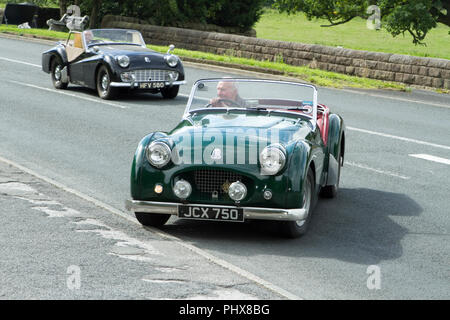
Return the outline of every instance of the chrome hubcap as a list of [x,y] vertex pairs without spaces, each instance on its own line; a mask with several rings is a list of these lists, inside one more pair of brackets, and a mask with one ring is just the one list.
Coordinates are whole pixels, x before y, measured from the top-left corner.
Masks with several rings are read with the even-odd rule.
[[[305,191],[303,197],[303,208],[307,211],[305,212],[309,213],[311,202],[311,183],[309,179],[306,180]],[[297,226],[301,227],[304,223],[306,221],[296,221]]]
[[106,91],[108,89],[109,83],[109,78],[107,74],[104,74],[101,80],[101,86],[103,91]]
[[56,67],[54,73],[55,78],[58,82],[61,78],[61,66],[59,65],[57,66]]

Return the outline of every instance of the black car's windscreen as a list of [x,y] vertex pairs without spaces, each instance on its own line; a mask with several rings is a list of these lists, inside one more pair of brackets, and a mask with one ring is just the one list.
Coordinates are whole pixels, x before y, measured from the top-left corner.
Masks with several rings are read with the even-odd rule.
[[300,111],[305,114],[309,114],[311,118],[315,118],[314,114],[317,104],[317,96],[315,87],[311,85],[289,82],[249,79],[234,79],[223,78],[219,79],[207,79],[197,81],[192,90],[186,110],[186,114],[195,110],[209,108],[253,108],[282,111]]
[[93,45],[106,44],[132,44],[141,46],[145,46],[145,43],[139,31],[134,30],[122,29],[93,29],[91,30],[87,30],[83,32],[83,36],[87,46]]

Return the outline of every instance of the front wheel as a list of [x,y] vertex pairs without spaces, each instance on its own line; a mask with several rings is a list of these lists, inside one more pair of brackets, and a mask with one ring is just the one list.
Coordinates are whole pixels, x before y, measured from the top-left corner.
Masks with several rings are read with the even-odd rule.
[[135,212],[135,215],[137,219],[142,225],[147,226],[159,227],[163,225],[169,220],[170,216],[169,214],[161,214],[149,213]]
[[111,86],[111,75],[109,71],[105,66],[101,66],[97,74],[97,82],[96,80],[97,91],[100,98],[107,100],[115,98],[117,94],[117,89],[112,87]]
[[174,85],[174,86],[163,88],[161,89],[161,93],[164,98],[167,99],[173,99],[178,95],[179,89],[179,85]]
[[314,189],[315,191],[314,182],[314,175],[312,169],[310,168],[307,175],[305,182],[303,196],[303,204],[302,208],[306,209],[306,216],[305,220],[299,221],[295,221],[281,222],[281,231],[284,236],[291,238],[295,238],[299,237],[303,235],[307,232],[308,226],[311,219],[313,209],[314,205]]

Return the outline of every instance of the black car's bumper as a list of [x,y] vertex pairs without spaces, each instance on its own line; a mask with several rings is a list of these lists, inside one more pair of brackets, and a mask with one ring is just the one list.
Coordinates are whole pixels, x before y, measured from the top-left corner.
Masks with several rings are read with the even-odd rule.
[[[139,88],[139,82],[111,82],[110,85],[112,87],[131,88]],[[174,81],[172,82],[168,81],[164,81],[165,86],[182,85],[186,84],[186,80],[182,80],[180,81]]]

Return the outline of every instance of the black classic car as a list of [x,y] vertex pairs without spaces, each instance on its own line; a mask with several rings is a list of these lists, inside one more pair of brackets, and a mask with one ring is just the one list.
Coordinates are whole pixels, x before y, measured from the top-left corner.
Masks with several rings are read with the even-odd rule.
[[330,112],[329,108],[317,102],[317,89],[313,85],[272,80],[222,78],[218,79],[201,79],[194,84],[183,117],[173,130],[166,132],[156,131],[145,136],[138,145],[131,168],[131,199],[126,200],[126,208],[134,212],[138,221],[146,226],[160,226],[166,223],[171,215],[184,219],[217,220],[237,223],[257,219],[268,220],[278,224],[283,234],[290,237],[297,237],[306,233],[318,195],[331,198],[337,195],[341,170],[344,162],[345,142],[345,127],[343,119],[338,115]]
[[162,54],[147,48],[140,32],[126,29],[90,29],[82,32],[70,31],[67,41],[58,43],[58,45],[42,54],[42,68],[44,72],[50,73],[54,87],[58,89],[64,89],[71,83],[88,87],[97,90],[99,96],[104,99],[113,99],[120,88],[147,90],[153,93],[161,93],[164,98],[172,99],[177,96],[180,85],[185,84],[184,68],[180,59],[170,52],[175,48],[171,45],[167,54]]

